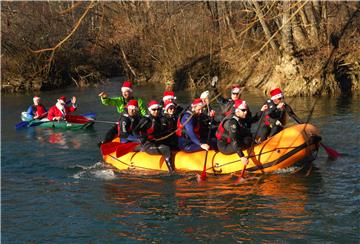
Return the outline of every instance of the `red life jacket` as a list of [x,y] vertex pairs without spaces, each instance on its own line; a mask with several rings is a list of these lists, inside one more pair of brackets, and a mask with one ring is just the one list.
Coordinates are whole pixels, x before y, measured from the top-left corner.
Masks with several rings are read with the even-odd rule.
[[[181,120],[183,116],[184,115],[180,115],[177,121],[177,126],[176,135],[179,137],[186,134],[184,129],[184,125],[182,123],[181,125]],[[194,128],[194,132],[199,139],[200,137],[200,123],[198,119],[197,122]],[[190,116],[194,115],[193,114],[192,112],[188,111],[185,112],[191,115]],[[190,122],[189,120],[188,123]]]
[[40,104],[39,105],[33,106],[35,112],[34,115],[36,116],[40,116],[41,118],[41,114],[42,116],[45,112],[46,114],[46,110],[44,106]]
[[216,132],[215,137],[219,140],[224,140],[228,143],[232,142],[231,141],[231,140],[228,133],[227,132],[224,127],[224,123],[230,119],[232,118],[224,118],[219,125],[218,130]]
[[153,140],[155,137],[154,138],[155,124],[155,120],[154,118],[150,118],[151,120],[151,124],[150,129],[149,127],[146,131],[147,135],[147,137],[149,140]]

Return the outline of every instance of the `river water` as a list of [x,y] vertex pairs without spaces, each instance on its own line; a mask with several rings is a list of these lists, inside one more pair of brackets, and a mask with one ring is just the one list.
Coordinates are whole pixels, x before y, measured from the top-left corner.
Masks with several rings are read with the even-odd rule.
[[[195,242],[218,243],[251,242],[325,242],[360,243],[360,237],[360,156],[359,150],[360,114],[360,97],[324,98],[305,98],[287,99],[300,118],[307,121],[312,105],[316,103],[310,122],[319,127],[322,133],[324,143],[343,154],[335,161],[329,160],[325,151],[321,149],[311,171],[306,174],[295,174],[291,170],[268,175],[248,176],[246,180],[237,186],[229,177],[209,177],[207,181],[200,184],[193,180],[193,175],[165,175],[139,176],[115,172],[110,168],[103,165],[97,145],[111,125],[104,123],[96,123],[93,129],[82,131],[64,131],[36,128],[15,130],[14,125],[20,121],[19,115],[32,101],[32,95],[3,95],[1,103],[1,172],[2,208],[1,239],[2,243],[157,243],[190,243]],[[102,106],[96,94],[103,90],[112,95],[117,95],[121,84],[115,81],[110,85],[93,88],[45,92],[41,94],[45,105],[49,108],[60,95],[76,95],[79,103],[78,113],[96,112],[98,120],[115,121],[118,116],[114,107]],[[141,87],[134,93],[148,100],[161,97],[162,91],[156,87]],[[243,95],[253,111],[259,109],[264,98],[254,90]],[[185,104],[195,95],[177,91],[177,99]]]

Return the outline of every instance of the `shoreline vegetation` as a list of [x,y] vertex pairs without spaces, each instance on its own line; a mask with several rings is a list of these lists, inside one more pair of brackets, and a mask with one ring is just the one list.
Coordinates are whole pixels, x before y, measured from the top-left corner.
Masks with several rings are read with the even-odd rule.
[[167,81],[174,80],[174,90],[185,89],[193,90],[208,87],[213,76],[219,76],[219,83],[223,88],[237,82],[246,87],[257,88],[266,93],[275,87],[280,87],[289,96],[340,95],[360,94],[360,3],[356,1],[269,1],[259,2],[250,0],[225,2],[209,1],[184,2],[180,1],[155,2],[149,1],[140,2],[74,1],[55,2],[49,1],[1,2],[1,70],[2,74],[1,89],[2,93],[35,93],[39,91],[51,90],[67,86],[86,87],[105,83],[107,78],[122,75],[138,84],[160,84],[166,85]]

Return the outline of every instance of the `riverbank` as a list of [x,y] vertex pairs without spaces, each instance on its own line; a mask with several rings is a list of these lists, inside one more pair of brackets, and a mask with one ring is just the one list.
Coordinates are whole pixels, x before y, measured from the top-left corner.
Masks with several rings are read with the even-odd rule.
[[219,84],[225,87],[234,83],[240,83],[247,88],[256,87],[266,94],[275,87],[281,87],[288,96],[338,95],[360,94],[360,50],[360,34],[358,30],[360,23],[360,4],[356,2],[342,2],[318,1],[303,2],[289,1],[273,1],[193,2],[91,2],[2,2],[2,73],[1,89],[2,93],[36,93],[40,91],[60,89],[64,87],[82,87],[97,86],[105,82],[107,78],[122,75],[140,85],[151,83],[165,86],[165,81],[175,80],[175,90],[194,90],[207,88],[212,76],[217,75],[220,79]]

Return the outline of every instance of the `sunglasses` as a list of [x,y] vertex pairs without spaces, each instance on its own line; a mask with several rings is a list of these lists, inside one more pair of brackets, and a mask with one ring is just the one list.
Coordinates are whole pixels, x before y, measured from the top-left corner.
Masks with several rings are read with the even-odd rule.
[[231,93],[234,95],[239,95],[239,93]]
[[160,109],[158,108],[154,109],[151,109],[151,111],[158,111]]
[[246,109],[240,109],[240,111],[245,112],[249,111]]

